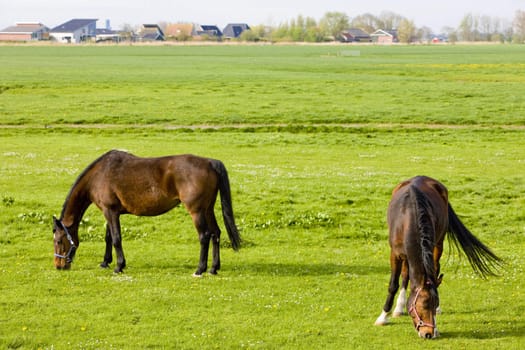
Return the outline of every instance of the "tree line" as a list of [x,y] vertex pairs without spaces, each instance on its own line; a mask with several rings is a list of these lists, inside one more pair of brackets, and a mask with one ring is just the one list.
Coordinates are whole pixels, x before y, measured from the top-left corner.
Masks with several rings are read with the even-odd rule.
[[[393,12],[383,12],[378,16],[368,13],[350,18],[347,14],[340,12],[328,12],[318,21],[311,17],[299,16],[276,26],[257,25],[242,33],[239,40],[246,41],[293,42],[317,42],[336,41],[341,39],[341,32],[350,28],[358,28],[370,34],[379,29],[388,30],[396,30],[399,41],[404,43],[423,42],[428,42],[438,33],[434,33],[431,28],[424,26],[418,28],[413,21]],[[444,27],[440,35],[450,42],[463,41],[480,41],[525,43],[525,11],[518,10],[512,20],[483,15],[466,14],[456,28]]]

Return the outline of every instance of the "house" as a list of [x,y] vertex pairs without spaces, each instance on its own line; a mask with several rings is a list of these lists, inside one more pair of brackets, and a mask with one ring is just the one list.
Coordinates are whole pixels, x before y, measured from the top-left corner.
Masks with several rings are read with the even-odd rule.
[[148,41],[164,41],[165,37],[163,32],[160,27],[156,24],[143,24],[138,33],[138,40],[147,42]]
[[53,39],[59,42],[66,43],[80,43],[96,39],[96,25],[97,19],[73,19],[54,28],[50,32],[50,34]]
[[174,39],[182,41],[190,39],[193,35],[195,31],[195,26],[191,23],[174,23],[166,25],[164,31],[165,37]]
[[390,44],[395,43],[399,41],[398,39],[397,32],[396,30],[391,30],[387,31],[385,30],[379,29],[370,35],[372,39],[372,42],[382,44]]
[[0,41],[28,41],[49,40],[49,28],[45,26],[41,23],[17,23],[13,26],[8,27],[0,31]]
[[198,36],[207,36],[211,38],[215,38],[220,39],[223,35],[223,34],[219,28],[215,25],[201,25],[196,28],[196,30],[194,34]]
[[249,30],[250,28],[247,24],[241,23],[238,23],[234,24],[228,24],[223,30],[223,34],[224,38],[228,39],[237,38],[246,30]]
[[435,44],[440,43],[444,43],[448,42],[448,37],[444,34],[441,34],[437,35],[432,35],[431,38],[431,42]]
[[97,28],[96,31],[96,42],[103,42],[108,41],[115,42],[119,43],[122,39],[120,33],[117,31],[112,30],[107,28]]
[[370,35],[364,31],[360,29],[356,28],[351,28],[346,30],[345,30],[340,33],[340,40],[343,42],[371,42],[372,40]]

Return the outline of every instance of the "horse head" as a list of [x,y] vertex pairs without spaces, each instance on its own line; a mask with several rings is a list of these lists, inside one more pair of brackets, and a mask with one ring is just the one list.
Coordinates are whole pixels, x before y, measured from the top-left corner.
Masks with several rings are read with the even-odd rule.
[[431,281],[427,281],[423,286],[411,291],[408,302],[409,308],[409,313],[412,318],[414,326],[420,337],[428,339],[434,338],[438,336],[436,321],[436,311],[439,305],[439,300],[437,288]]
[[77,246],[74,241],[67,227],[60,220],[53,217],[54,254],[54,264],[57,269],[70,269],[72,262],[76,252]]

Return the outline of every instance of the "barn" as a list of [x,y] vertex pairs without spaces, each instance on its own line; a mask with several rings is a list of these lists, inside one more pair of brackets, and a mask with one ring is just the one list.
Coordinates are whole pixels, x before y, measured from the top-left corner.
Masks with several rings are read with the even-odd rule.
[[0,31],[0,41],[28,41],[49,40],[49,28],[41,23],[17,23],[13,26],[8,27]]

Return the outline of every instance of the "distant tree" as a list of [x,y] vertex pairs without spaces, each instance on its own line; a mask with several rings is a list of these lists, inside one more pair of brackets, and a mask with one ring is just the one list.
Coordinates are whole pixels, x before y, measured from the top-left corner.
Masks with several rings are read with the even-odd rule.
[[311,17],[307,17],[305,21],[305,34],[304,41],[309,42],[319,42],[323,41],[323,36],[321,31],[315,19]]
[[256,32],[251,29],[247,29],[249,30],[245,30],[240,34],[239,39],[240,41],[251,42],[256,42],[260,40],[261,40],[261,38]]
[[327,12],[322,18],[319,23],[322,32],[328,37],[332,40],[336,40],[342,31],[349,28],[349,17],[345,14],[341,12]]
[[487,15],[483,15],[479,17],[479,24],[478,28],[479,32],[480,35],[479,40],[490,41],[493,34],[497,33],[497,20],[495,20],[489,16]]
[[503,20],[502,21],[502,30],[501,30],[503,37],[504,41],[506,41],[511,42],[513,37],[514,32],[513,25],[512,21],[505,19]]
[[310,42],[319,42],[323,40],[323,35],[315,19],[311,17],[304,17],[300,14],[298,17],[287,22],[281,24],[273,30],[271,36],[272,40],[279,41]]
[[525,43],[525,11],[519,10],[517,10],[514,17],[513,24],[513,33],[512,38],[513,42],[520,43]]
[[257,39],[258,37],[257,41],[260,40],[269,40],[271,37],[271,32],[272,34],[271,28],[267,27],[263,25],[258,25],[256,26],[252,26],[250,30],[252,32],[251,35],[254,35]]
[[456,29],[455,29],[451,27],[444,27],[443,26],[442,31],[447,37],[449,43],[456,43],[458,40],[458,35]]
[[377,29],[383,29],[388,30],[397,29],[401,23],[401,21],[405,19],[406,18],[402,16],[393,12],[387,11],[385,11],[380,14],[379,18],[379,22],[380,28]]
[[416,36],[416,28],[413,21],[411,21],[407,19],[402,19],[399,24],[398,28],[397,29],[399,41],[403,43],[412,43]]
[[477,17],[470,13],[463,16],[458,29],[458,35],[460,40],[465,41],[474,41],[478,40],[479,35],[478,28],[478,24],[479,22]]
[[300,14],[296,20],[292,19],[290,22],[289,37],[290,35],[291,40],[296,42],[300,42],[304,41],[304,20],[303,18]]
[[429,43],[433,38],[433,33],[432,29],[426,26],[424,26],[416,30],[416,37],[418,41],[423,42]]
[[354,17],[351,21],[350,26],[356,28],[358,28],[368,33],[372,33],[378,29],[381,29],[379,24],[380,22],[379,18],[369,13],[365,13],[365,14]]
[[121,36],[122,40],[131,40],[133,37],[133,35],[136,30],[136,28],[130,24],[126,23],[121,26]]
[[279,41],[284,41],[291,40],[288,36],[289,30],[289,26],[287,22],[284,22],[279,25],[276,29],[272,31],[272,40]]

